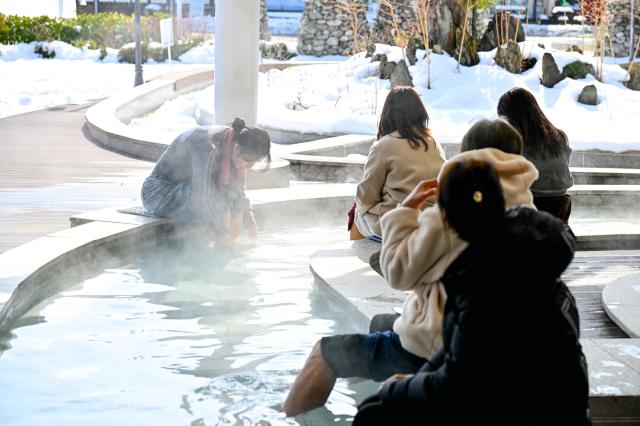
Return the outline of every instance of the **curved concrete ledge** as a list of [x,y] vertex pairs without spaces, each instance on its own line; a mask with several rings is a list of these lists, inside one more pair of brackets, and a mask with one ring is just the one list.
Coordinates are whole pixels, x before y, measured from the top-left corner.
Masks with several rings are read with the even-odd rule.
[[[640,274],[634,274],[616,280],[605,287],[602,294],[603,305],[608,315],[625,333],[631,337],[640,338]],[[637,356],[640,360],[640,351]]]
[[63,284],[58,283],[54,278],[66,273],[74,266],[85,263],[89,263],[96,258],[107,256],[113,257],[118,251],[142,241],[159,238],[172,232],[174,226],[168,221],[160,219],[129,217],[109,222],[96,222],[72,228],[42,237],[1,254],[0,257],[0,335],[8,332],[20,317],[41,301],[63,289]]
[[145,114],[156,109],[166,101],[186,93],[203,88],[210,84],[213,77],[213,70],[209,69],[205,70],[168,74],[102,101],[88,109],[85,116],[86,120],[86,131],[93,140],[108,149],[146,160],[152,157],[151,161],[156,161],[167,146],[154,140],[146,139],[127,126],[131,119]]
[[[351,313],[361,332],[366,334],[372,316],[379,313],[394,313],[403,304],[405,293],[391,289],[381,277],[370,268],[368,261],[370,254],[379,249],[379,244],[368,241],[346,241],[315,253],[311,257],[310,267],[313,273],[316,291],[331,296],[331,300],[336,302],[340,309]],[[640,425],[640,339],[581,339],[589,368],[590,396],[591,411],[594,425],[616,424],[621,425]]]

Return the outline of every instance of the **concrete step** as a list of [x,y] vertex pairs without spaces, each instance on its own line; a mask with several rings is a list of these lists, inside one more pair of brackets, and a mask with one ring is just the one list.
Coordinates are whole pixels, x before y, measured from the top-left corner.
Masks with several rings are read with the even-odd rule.
[[571,170],[576,185],[636,185],[640,184],[640,169],[611,168],[583,167],[572,167]]
[[[297,178],[303,180],[313,180],[333,182],[340,182],[359,181],[362,176],[366,155],[360,152],[356,155],[344,156],[322,153],[313,154],[298,152],[294,153],[283,153],[283,157],[290,162],[292,170]],[[634,169],[607,167],[571,167],[571,172],[574,178],[575,185],[640,185],[640,169]]]

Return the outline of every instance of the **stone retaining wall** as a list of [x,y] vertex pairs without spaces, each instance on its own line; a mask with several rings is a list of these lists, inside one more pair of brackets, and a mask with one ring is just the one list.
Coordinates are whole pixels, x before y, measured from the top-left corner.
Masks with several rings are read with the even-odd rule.
[[[628,0],[607,0],[606,4],[607,14],[609,21],[609,26],[608,30],[612,41],[614,53],[616,57],[623,56],[630,56],[630,48],[634,50],[640,37],[640,0],[635,0],[634,11],[634,33],[633,40],[630,39],[631,23],[631,2]],[[611,54],[608,43],[606,49],[607,55]]]
[[[318,56],[329,55],[351,55],[354,36],[349,16],[341,5],[354,2],[346,2],[339,0],[306,0],[300,24],[298,43],[298,53]],[[366,16],[362,13],[359,22],[361,23],[359,33],[366,33]],[[362,2],[362,11],[367,10]],[[363,0],[354,0],[358,2]]]
[[266,0],[260,0],[260,40],[270,40],[271,36],[269,28],[269,24],[266,5]]
[[372,31],[374,41],[377,42],[391,45],[395,45],[394,40],[394,32],[396,28],[399,33],[409,34],[415,30],[416,16],[413,7],[414,0],[396,0],[391,2],[391,5],[394,6],[392,10],[382,2],[378,11],[375,24]]

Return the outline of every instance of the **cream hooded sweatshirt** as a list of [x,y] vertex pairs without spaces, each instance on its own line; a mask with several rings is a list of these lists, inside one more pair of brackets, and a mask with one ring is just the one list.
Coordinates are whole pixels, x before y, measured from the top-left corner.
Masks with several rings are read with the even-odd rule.
[[[453,230],[445,226],[440,209],[436,206],[423,211],[398,205],[396,209],[390,211],[381,218],[383,242],[380,259],[380,264],[384,276],[392,288],[411,292],[405,301],[401,315],[394,323],[393,330],[399,335],[402,346],[408,351],[420,357],[430,358],[442,347],[441,325],[446,297],[443,286],[438,284],[440,278],[449,264],[467,247],[467,243],[461,240]],[[444,164],[439,174],[438,179],[455,163],[469,159],[480,159],[491,163],[498,173],[505,198],[507,208],[524,205],[534,208],[530,186],[538,177],[538,172],[532,163],[520,155],[510,154],[491,148],[469,151],[457,155]]]

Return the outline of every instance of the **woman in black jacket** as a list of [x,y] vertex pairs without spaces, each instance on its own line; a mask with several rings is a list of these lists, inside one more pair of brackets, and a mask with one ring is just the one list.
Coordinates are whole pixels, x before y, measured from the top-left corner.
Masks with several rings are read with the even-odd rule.
[[549,214],[519,206],[504,213],[504,200],[496,171],[486,162],[471,160],[457,164],[442,178],[437,201],[446,221],[470,245],[448,268],[441,279],[448,295],[443,323],[444,348],[415,375],[396,375],[385,383],[378,394],[362,403],[353,425],[386,424],[407,424],[450,425],[454,424],[589,425],[588,404],[588,380],[586,363],[579,341],[579,321],[574,299],[559,277],[572,259],[576,241],[567,225]]
[[523,88],[517,87],[509,90],[502,95],[497,106],[497,114],[504,117],[521,133],[524,144],[524,157],[534,163],[540,175],[531,188],[537,210],[548,212],[568,223],[573,201],[567,191],[575,183],[569,169],[569,162],[572,151],[565,133],[553,125],[544,114],[532,93]]

